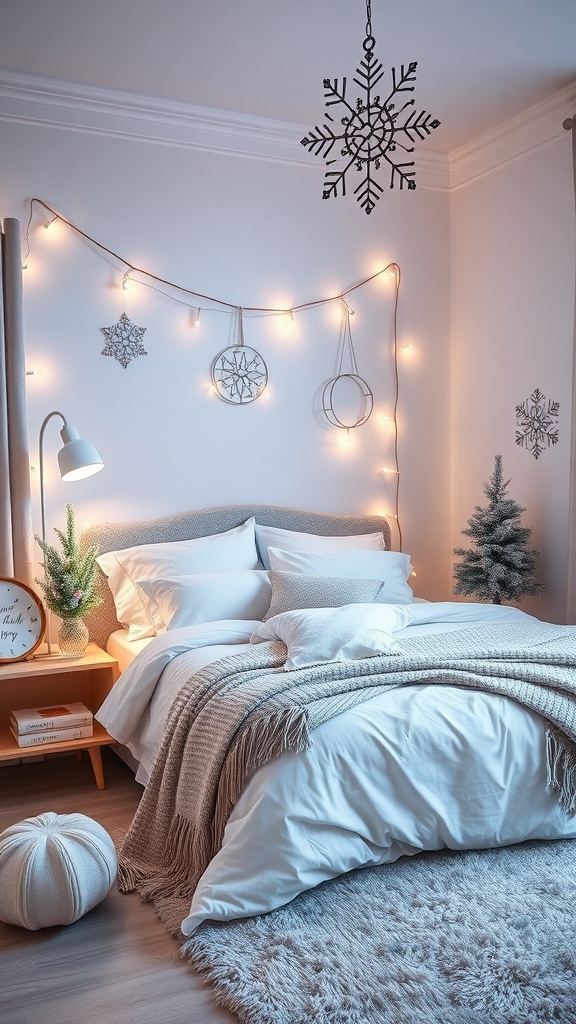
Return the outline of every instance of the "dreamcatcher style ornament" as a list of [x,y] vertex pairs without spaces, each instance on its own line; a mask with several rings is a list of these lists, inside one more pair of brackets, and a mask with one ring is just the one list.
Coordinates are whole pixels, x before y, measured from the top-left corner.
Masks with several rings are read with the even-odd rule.
[[237,327],[237,343],[223,350],[214,358],[211,369],[211,377],[214,388],[221,399],[231,404],[247,404],[259,398],[267,386],[268,372],[264,360],[256,350],[244,344],[243,319],[242,306],[236,309]]
[[[324,387],[322,394],[322,411],[330,423],[334,426],[349,431],[365,423],[371,415],[373,408],[373,394],[368,384],[362,377],[358,375],[356,359],[351,333],[350,318],[351,310],[343,299],[343,309],[339,345],[339,362],[337,375],[329,380]],[[347,421],[336,413],[335,406],[338,390],[344,390],[338,385],[343,385],[348,390],[350,385],[357,391],[359,402],[359,411],[356,417],[350,417]],[[346,347],[348,350],[352,372],[342,372],[344,357]]]
[[142,344],[142,338],[147,328],[138,326],[131,322],[124,311],[116,324],[109,327],[100,328],[106,338],[106,344],[101,353],[102,355],[115,357],[125,369],[131,360],[140,355],[148,355]]
[[325,171],[323,198],[327,199],[346,194],[346,174],[352,167],[362,174],[362,179],[354,190],[357,200],[367,214],[371,213],[383,190],[374,175],[384,161],[390,166],[390,189],[399,181],[400,190],[406,184],[409,189],[416,189],[414,161],[399,162],[397,149],[412,154],[416,139],[424,140],[441,122],[424,111],[416,113],[414,98],[404,101],[402,93],[413,92],[417,62],[412,62],[406,67],[401,65],[399,75],[392,67],[392,90],[385,99],[373,92],[384,76],[383,67],[374,55],[375,40],[371,24],[371,2],[366,0],[366,36],[363,43],[364,54],[353,80],[363,93],[352,105],[346,97],[347,80],[325,78],[323,82],[327,108],[340,106],[342,130],[335,126],[335,119],[329,112],[325,113],[325,123],[321,128],[317,125],[300,141],[310,152],[323,158],[328,168],[338,162],[337,146],[345,163],[341,169]]

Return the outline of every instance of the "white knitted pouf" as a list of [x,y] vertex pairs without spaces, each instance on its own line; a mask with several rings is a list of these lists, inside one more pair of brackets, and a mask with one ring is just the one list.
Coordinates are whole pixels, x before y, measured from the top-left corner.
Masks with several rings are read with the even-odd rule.
[[114,882],[117,872],[117,856],[111,836],[99,823],[81,813],[61,814],[47,812],[14,824],[0,834],[0,921],[33,930],[74,922],[103,900]]

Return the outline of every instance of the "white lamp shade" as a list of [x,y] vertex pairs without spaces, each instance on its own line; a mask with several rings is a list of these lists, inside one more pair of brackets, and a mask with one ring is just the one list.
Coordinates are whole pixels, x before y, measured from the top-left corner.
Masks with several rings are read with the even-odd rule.
[[60,432],[64,445],[58,454],[58,460],[62,481],[75,481],[92,475],[103,469],[103,461],[95,447],[90,441],[80,438],[75,427],[66,423]]

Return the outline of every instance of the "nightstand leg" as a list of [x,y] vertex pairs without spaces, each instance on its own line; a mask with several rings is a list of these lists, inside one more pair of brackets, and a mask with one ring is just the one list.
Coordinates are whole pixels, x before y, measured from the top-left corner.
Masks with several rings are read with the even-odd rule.
[[88,751],[90,758],[96,782],[97,788],[100,790],[106,789],[105,784],[101,751],[101,746],[88,747]]

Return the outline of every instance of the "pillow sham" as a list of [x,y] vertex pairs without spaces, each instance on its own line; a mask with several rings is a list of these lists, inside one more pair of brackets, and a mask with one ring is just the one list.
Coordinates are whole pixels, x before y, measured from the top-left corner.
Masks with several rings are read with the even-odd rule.
[[261,561],[266,569],[270,568],[268,553],[269,547],[276,547],[284,550],[322,551],[360,549],[385,550],[383,534],[379,532],[361,535],[335,536],[324,536],[305,533],[261,525],[256,523],[255,527],[256,541]]
[[97,563],[108,578],[108,584],[113,595],[118,621],[128,627],[128,641],[155,635],[156,630],[143,599],[142,591],[137,590],[136,585],[140,580],[234,569],[255,569],[259,566],[255,540],[253,516],[246,523],[220,534],[183,541],[146,544],[105,553],[97,557]]
[[271,547],[269,551],[271,569],[303,574],[320,575],[327,577],[381,579],[382,586],[375,600],[378,603],[413,603],[414,597],[413,592],[407,581],[412,571],[410,556],[401,552],[358,550],[323,552],[287,551]]
[[345,662],[382,654],[398,654],[402,651],[392,634],[410,624],[415,614],[414,610],[405,605],[349,604],[339,608],[317,608],[284,612],[261,624],[252,635],[250,642],[255,643],[276,639],[283,641],[287,648],[287,657],[284,667],[285,671],[330,661]]
[[263,620],[271,601],[271,584],[266,570],[239,570],[195,574],[172,578],[159,578],[139,581],[136,586],[144,593],[149,613],[157,633],[185,626],[227,619]]
[[362,579],[342,579],[335,577],[307,576],[297,573],[271,571],[269,573],[272,595],[269,609],[264,617],[265,621],[284,612],[296,609],[334,607],[354,603],[372,603],[382,585],[380,580]]

